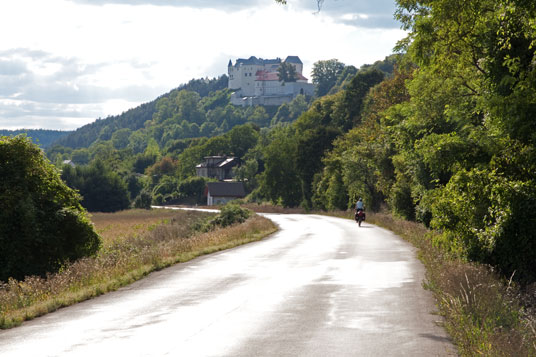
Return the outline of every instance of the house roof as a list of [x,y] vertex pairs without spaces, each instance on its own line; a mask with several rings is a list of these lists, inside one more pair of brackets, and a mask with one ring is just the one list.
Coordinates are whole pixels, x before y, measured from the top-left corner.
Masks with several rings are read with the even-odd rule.
[[200,168],[209,167],[216,168],[214,167],[224,168],[228,166],[233,166],[240,163],[240,162],[239,158],[235,157],[217,156],[208,156],[206,157],[205,158],[205,162],[196,165],[196,168]]
[[245,191],[244,186],[242,182],[207,182],[208,193],[213,197],[245,197]]

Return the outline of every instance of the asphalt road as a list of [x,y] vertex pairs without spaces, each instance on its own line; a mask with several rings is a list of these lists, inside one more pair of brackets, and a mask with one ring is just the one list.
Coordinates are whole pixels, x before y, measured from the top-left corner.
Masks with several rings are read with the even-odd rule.
[[280,232],[263,241],[207,256],[157,272],[138,282],[114,292],[25,323],[17,328],[0,332],[0,356],[337,356],[442,356],[455,355],[455,351],[444,330],[436,324],[441,318],[433,313],[436,309],[431,294],[422,288],[424,273],[421,263],[416,259],[414,248],[390,232],[365,223],[360,229],[355,222],[329,217],[297,215],[267,215],[282,227]]

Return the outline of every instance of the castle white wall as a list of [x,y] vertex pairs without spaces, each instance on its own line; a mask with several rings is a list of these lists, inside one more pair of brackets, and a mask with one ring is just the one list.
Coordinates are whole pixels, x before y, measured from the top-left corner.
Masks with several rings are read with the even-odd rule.
[[[274,63],[262,65],[247,65],[241,64],[228,67],[229,85],[230,89],[236,90],[231,96],[231,103],[235,105],[247,106],[248,105],[280,105],[285,102],[289,102],[299,94],[314,95],[314,85],[304,80],[283,84],[275,80],[257,80],[256,73],[259,71],[276,72],[280,64]],[[303,65],[296,63],[290,63],[296,67],[296,72],[301,75],[303,70]]]

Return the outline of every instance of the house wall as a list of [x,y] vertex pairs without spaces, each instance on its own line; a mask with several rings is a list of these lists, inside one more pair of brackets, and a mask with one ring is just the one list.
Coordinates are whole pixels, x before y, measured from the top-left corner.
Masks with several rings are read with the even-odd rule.
[[208,206],[219,205],[223,205],[233,200],[238,199],[235,197],[224,197],[218,196],[214,197],[209,194],[211,193],[208,193],[207,198],[207,204]]

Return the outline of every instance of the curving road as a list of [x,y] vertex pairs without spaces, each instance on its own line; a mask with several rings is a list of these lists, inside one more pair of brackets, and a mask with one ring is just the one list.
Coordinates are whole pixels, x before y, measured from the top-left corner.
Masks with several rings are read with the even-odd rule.
[[154,273],[148,277],[123,289],[42,317],[11,330],[0,331],[0,356],[445,356],[456,354],[443,328],[438,327],[433,298],[421,286],[424,275],[423,267],[416,258],[414,248],[390,232],[365,223],[360,229],[353,221],[313,215],[271,215],[265,215],[280,225],[281,231],[262,241],[207,256]]

